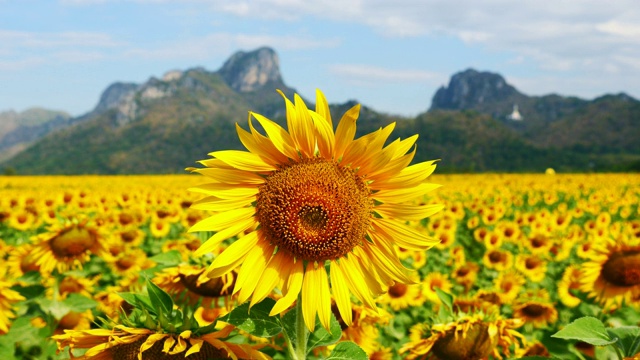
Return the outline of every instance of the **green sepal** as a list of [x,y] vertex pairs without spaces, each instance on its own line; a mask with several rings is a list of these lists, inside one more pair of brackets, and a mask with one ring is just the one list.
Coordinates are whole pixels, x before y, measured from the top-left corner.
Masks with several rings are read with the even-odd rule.
[[152,305],[156,308],[160,310],[165,316],[170,317],[172,313],[174,305],[173,301],[170,295],[160,288],[148,278],[146,281],[148,295]]

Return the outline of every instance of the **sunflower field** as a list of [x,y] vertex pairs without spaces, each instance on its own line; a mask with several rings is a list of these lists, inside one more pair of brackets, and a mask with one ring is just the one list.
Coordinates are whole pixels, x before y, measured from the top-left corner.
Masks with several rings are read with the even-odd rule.
[[[420,201],[427,204],[443,204],[445,209],[424,220],[409,223],[418,231],[437,239],[437,244],[425,252],[396,247],[404,267],[417,270],[410,275],[415,284],[393,284],[375,299],[378,311],[354,302],[350,327],[346,326],[334,302],[328,331],[320,325],[309,337],[309,358],[328,358],[341,348],[348,358],[395,359],[515,358],[534,356],[568,359],[616,358],[614,349],[551,337],[575,320],[589,315],[610,329],[633,328],[640,323],[640,176],[623,174],[566,175],[432,175],[432,182],[443,185]],[[0,177],[0,357],[4,359],[68,359],[74,356],[98,354],[93,358],[134,359],[125,346],[146,346],[145,358],[288,358],[286,332],[288,311],[275,319],[266,313],[281,296],[276,291],[254,305],[249,316],[243,316],[234,285],[238,280],[234,270],[212,280],[205,276],[208,264],[233,242],[227,240],[201,257],[193,254],[212,233],[187,231],[211,214],[198,205],[203,195],[186,190],[203,182],[201,175],[184,176],[144,176]],[[152,305],[171,304],[164,314]],[[627,350],[639,351],[627,335]],[[345,339],[354,342],[360,349],[341,345]],[[172,357],[152,357],[163,350]],[[116,338],[121,346],[104,345]]]

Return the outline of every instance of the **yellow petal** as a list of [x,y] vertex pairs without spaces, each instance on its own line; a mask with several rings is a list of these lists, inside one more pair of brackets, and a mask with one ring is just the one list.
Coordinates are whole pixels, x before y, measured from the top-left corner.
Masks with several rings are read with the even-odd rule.
[[293,265],[286,262],[291,259],[286,255],[284,251],[280,251],[272,257],[259,280],[252,297],[250,307],[264,299],[282,279],[282,275],[289,272],[285,269]]
[[308,262],[302,285],[302,312],[304,321],[309,331],[313,332],[315,327],[317,309],[320,295],[319,283],[314,275],[314,262]]
[[444,208],[444,205],[440,204],[417,205],[397,204],[386,203],[374,207],[374,211],[376,212],[384,218],[397,218],[412,221],[418,221],[428,217],[440,211]]
[[237,199],[223,199],[216,197],[212,196],[208,196],[193,203],[189,208],[200,210],[219,212],[227,211],[231,210],[245,207],[251,205],[252,202],[256,201],[256,197],[252,197]]
[[274,146],[283,154],[289,158],[294,159],[298,159],[299,157],[295,148],[295,144],[288,132],[276,123],[259,114],[251,112],[251,115],[261,124],[270,140],[271,140]]
[[248,252],[255,247],[258,241],[257,231],[254,231],[240,238],[233,243],[218,256],[214,260],[208,268],[208,277],[213,278],[219,277],[231,271],[240,265],[244,260]]
[[376,190],[387,189],[394,189],[400,187],[411,187],[416,186],[424,181],[428,176],[432,174],[436,167],[434,163],[436,161],[427,161],[410,166],[405,168],[396,176],[379,180],[372,183],[371,188]]
[[335,142],[335,136],[333,130],[328,122],[318,114],[314,112],[310,112],[315,127],[315,131],[317,142],[318,149],[320,153],[321,157],[328,159],[332,159],[333,155],[333,151]]
[[254,172],[270,172],[277,169],[272,165],[268,164],[256,154],[237,150],[224,150],[210,153],[210,155],[237,169]]
[[323,93],[318,89],[316,89],[316,108],[315,112],[318,114],[324,119],[331,129],[333,129],[333,127],[330,110],[326,99]]
[[165,341],[163,346],[163,350],[161,350],[165,353],[169,353],[170,350],[175,343],[177,341],[172,337],[168,337]]
[[248,171],[233,169],[205,168],[201,168],[194,171],[222,183],[239,184],[248,184],[257,185],[265,183],[265,178],[252,172]]
[[251,218],[242,220],[236,224],[220,231],[216,233],[212,236],[204,243],[194,252],[194,256],[198,257],[210,252],[212,252],[219,246],[221,242],[249,229],[255,225],[255,221]]
[[235,184],[215,183],[208,183],[187,189],[190,191],[214,196],[223,199],[234,199],[252,197],[259,193],[259,186],[250,186],[246,187]]
[[283,291],[283,297],[276,302],[269,315],[272,316],[279,314],[291,306],[298,296],[302,287],[304,275],[304,270],[302,260],[297,260],[292,266],[288,275],[287,283]]
[[346,274],[344,274],[338,263],[335,261],[331,261],[330,273],[331,281],[331,288],[341,317],[347,326],[350,326],[352,322],[352,307],[349,289],[345,280]]
[[200,339],[189,339],[191,346],[187,352],[185,354],[185,359],[189,356],[194,353],[198,353],[203,345],[204,341]]
[[389,254],[383,253],[381,249],[371,245],[368,243],[364,243],[363,249],[370,259],[373,266],[379,274],[384,273],[385,277],[391,278],[393,281],[405,284],[413,283],[409,276],[409,269],[407,269],[402,265],[397,257],[388,256]]
[[256,151],[251,151],[261,155],[268,156],[272,158],[274,164],[281,164],[286,163],[289,161],[287,156],[280,151],[274,144],[270,138],[263,135],[256,130],[253,126],[252,120],[250,114],[248,121],[251,133],[259,149],[256,149]]
[[152,334],[148,336],[144,343],[140,346],[140,351],[138,355],[138,359],[141,360],[142,358],[142,353],[150,348],[158,341],[168,336],[168,334],[159,334],[155,333],[157,334]]
[[411,163],[417,151],[417,147],[414,147],[413,151],[410,153],[397,158],[392,159],[383,167],[373,171],[366,177],[371,180],[372,180],[374,184],[379,181],[392,178],[396,176]]
[[171,351],[169,351],[169,354],[172,355],[184,352],[186,350],[187,346],[186,340],[181,337],[178,337],[177,342],[177,343]]
[[[273,145],[269,139],[262,137],[268,141],[263,141],[263,139],[252,134],[243,129],[236,123],[236,129],[240,140],[246,149],[262,158],[267,164],[274,165],[278,164],[283,157],[286,162],[286,159]],[[249,116],[249,124],[253,133],[254,130],[251,124],[251,116]]]
[[319,303],[317,303],[317,310],[320,322],[325,329],[330,332],[331,308],[331,299],[327,274],[323,263],[318,265],[314,272],[316,280],[315,281],[318,287],[319,293],[319,298],[315,300]]
[[340,258],[339,264],[343,273],[348,275],[344,277],[351,292],[363,303],[372,309],[376,309],[376,306],[363,275],[361,268],[356,257],[352,255]]
[[206,231],[220,231],[225,229],[238,223],[251,218],[255,215],[255,207],[246,207],[232,210],[216,214],[200,221],[194,225],[188,230],[189,232]]
[[440,241],[429,237],[424,234],[419,232],[415,229],[401,223],[395,220],[389,219],[378,218],[372,221],[372,226],[377,233],[403,248],[415,250],[425,250],[440,242]]
[[292,135],[297,143],[302,153],[309,158],[313,157],[315,152],[316,141],[314,128],[310,113],[306,105],[302,99],[298,94],[294,94],[295,108],[297,121],[292,122],[295,126],[296,131],[292,133]]
[[344,152],[353,140],[355,136],[356,130],[356,122],[359,115],[360,108],[360,104],[357,104],[346,112],[341,119],[336,130],[335,137],[336,141],[335,150],[335,159],[338,160],[343,156]]
[[391,189],[389,190],[381,190],[373,194],[374,199],[385,203],[389,202],[394,203],[400,203],[405,202],[419,198],[421,199],[425,194],[442,186],[438,184],[427,183],[423,183],[415,187]]
[[273,247],[265,242],[258,242],[254,248],[247,254],[237,278],[233,293],[234,294],[238,293],[238,302],[243,303],[251,296],[265,268],[273,253]]

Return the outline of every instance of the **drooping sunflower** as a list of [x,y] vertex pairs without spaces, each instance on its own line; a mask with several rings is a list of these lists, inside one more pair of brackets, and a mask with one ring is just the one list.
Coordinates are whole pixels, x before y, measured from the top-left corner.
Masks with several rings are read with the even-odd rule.
[[588,293],[588,296],[604,304],[607,308],[627,302],[635,295],[640,294],[640,239],[625,234],[616,239],[607,238],[593,244],[588,254],[588,261],[582,264],[581,290]]
[[166,268],[159,272],[153,280],[159,287],[171,294],[177,296],[181,294],[185,297],[185,301],[190,304],[195,304],[202,300],[203,307],[209,308],[213,305],[217,305],[219,299],[224,299],[227,303],[237,277],[235,272],[228,273],[221,277],[212,279],[206,276],[206,270],[203,266],[182,264],[176,267]]
[[509,357],[512,347],[518,350],[524,337],[515,329],[522,325],[521,319],[504,319],[498,316],[488,316],[480,313],[478,314],[460,314],[455,321],[431,325],[420,323],[413,326],[410,331],[410,341],[401,348],[399,352],[403,354],[408,353],[402,357],[409,360],[417,359],[450,360],[479,360],[491,357],[501,359],[503,355]]
[[[317,313],[322,325],[328,329],[331,311],[331,291],[344,321],[351,324],[351,293],[370,308],[376,308],[373,298],[394,283],[411,283],[408,272],[399,261],[394,245],[409,249],[426,250],[438,242],[405,222],[421,220],[441,210],[443,206],[435,204],[415,204],[428,192],[439,186],[425,182],[435,168],[434,160],[408,166],[415,155],[416,135],[404,140],[397,139],[384,146],[394,127],[394,123],[354,140],[359,104],[347,111],[334,131],[328,105],[323,94],[318,90],[315,111],[309,110],[297,94],[292,101],[285,97],[288,131],[261,115],[249,112],[249,132],[237,126],[239,138],[248,151],[225,150],[211,153],[212,159],[201,161],[205,168],[191,170],[211,178],[213,182],[191,189],[208,196],[195,204],[193,208],[217,212],[192,227],[190,231],[212,231],[217,232],[196,251],[196,256],[211,252],[224,240],[249,229],[258,228],[235,242],[213,261],[208,270],[208,277],[220,277],[242,264],[234,289],[240,302],[249,300],[254,304],[265,298],[275,287],[279,287],[283,296],[272,309],[271,315],[279,314],[289,308],[301,292],[304,321],[309,329],[313,329]],[[258,121],[266,133],[262,134],[254,128],[252,118]]]
[[136,359],[147,360],[188,358],[193,359],[269,359],[269,357],[246,344],[235,344],[221,340],[229,335],[234,328],[230,325],[221,330],[198,336],[192,336],[192,331],[186,330],[179,334],[164,333],[142,328],[133,328],[122,325],[116,325],[112,330],[104,329],[78,330],[65,330],[65,334],[52,336],[57,343],[60,351],[68,346],[70,351],[74,349],[88,349],[83,355],[73,358],[78,360],[87,359],[98,360],[117,359],[132,360]]

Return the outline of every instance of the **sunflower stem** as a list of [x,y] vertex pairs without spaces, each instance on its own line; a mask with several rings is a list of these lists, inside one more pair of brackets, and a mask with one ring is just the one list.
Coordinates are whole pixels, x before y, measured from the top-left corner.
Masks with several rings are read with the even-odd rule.
[[304,319],[302,309],[302,292],[298,296],[296,307],[296,339],[295,354],[293,354],[293,358],[297,360],[301,360],[306,359],[306,355],[307,349],[306,350],[308,331]]

